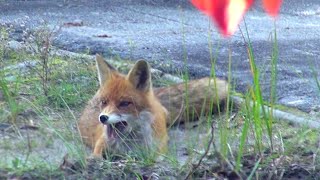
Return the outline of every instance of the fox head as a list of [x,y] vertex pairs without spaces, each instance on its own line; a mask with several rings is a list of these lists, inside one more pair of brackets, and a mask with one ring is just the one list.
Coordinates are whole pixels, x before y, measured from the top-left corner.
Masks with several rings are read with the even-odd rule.
[[150,97],[153,97],[153,95],[150,68],[147,62],[142,60],[136,62],[127,75],[124,75],[120,73],[103,59],[101,56],[97,55],[96,60],[100,87],[96,95],[100,109],[100,114],[98,120],[105,126],[106,141],[118,151],[129,150],[132,148],[130,144],[135,143],[147,145],[152,142],[152,123],[154,118],[150,110]]

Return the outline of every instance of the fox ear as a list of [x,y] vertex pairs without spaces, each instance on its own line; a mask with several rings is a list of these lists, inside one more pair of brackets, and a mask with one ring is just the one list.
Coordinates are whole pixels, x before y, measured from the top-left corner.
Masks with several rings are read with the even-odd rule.
[[151,86],[152,86],[151,79],[151,74],[149,65],[147,62],[143,60],[140,60],[136,62],[134,66],[130,71],[127,76],[127,79],[139,90],[146,91],[150,90]]
[[112,71],[115,71],[115,68],[113,67],[103,59],[103,57],[98,54],[96,56],[96,63],[98,74],[99,82],[101,87],[103,85],[105,81],[109,79],[112,73]]

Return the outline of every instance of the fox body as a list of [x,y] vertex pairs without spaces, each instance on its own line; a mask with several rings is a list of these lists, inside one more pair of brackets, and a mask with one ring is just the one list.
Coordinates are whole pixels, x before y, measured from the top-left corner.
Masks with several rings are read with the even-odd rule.
[[206,77],[200,79],[192,80],[186,83],[177,84],[169,87],[164,87],[158,88],[154,90],[154,94],[160,99],[161,104],[167,108],[169,113],[167,119],[166,118],[167,125],[171,125],[177,123],[188,121],[193,121],[197,119],[201,116],[207,116],[214,112],[220,111],[224,107],[228,92],[228,85],[226,81],[217,78],[213,79],[213,78]]
[[[201,114],[208,114],[212,108],[218,106],[226,97],[228,88],[225,81],[218,79],[205,78],[184,83],[168,87],[153,89],[151,79],[150,67],[146,61],[141,60],[136,63],[126,76],[121,74],[105,61],[101,56],[97,55],[96,59],[100,88],[91,100],[87,104],[78,123],[80,133],[86,145],[93,149],[93,155],[100,157],[105,150],[121,154],[135,151],[139,148],[154,149],[158,152],[163,153],[167,150],[168,135],[167,134],[167,124],[173,124],[177,120],[181,121],[189,117],[197,118]],[[188,102],[189,114],[185,113],[187,107],[184,102],[187,94],[189,98]]]

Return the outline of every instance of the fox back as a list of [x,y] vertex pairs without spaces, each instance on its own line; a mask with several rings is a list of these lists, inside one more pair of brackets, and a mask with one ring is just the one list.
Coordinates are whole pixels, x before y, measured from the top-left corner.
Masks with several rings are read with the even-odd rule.
[[168,139],[166,125],[166,119],[167,113],[165,109],[154,95],[152,87],[150,69],[149,65],[144,61],[138,61],[126,76],[118,72],[101,57],[97,55],[96,59],[100,86],[99,90],[89,102],[82,115],[79,122],[79,127],[81,135],[85,143],[93,149],[95,155],[100,156],[104,150],[122,154],[126,154],[130,151],[136,151],[142,147],[148,149],[155,148],[160,152],[165,152]]

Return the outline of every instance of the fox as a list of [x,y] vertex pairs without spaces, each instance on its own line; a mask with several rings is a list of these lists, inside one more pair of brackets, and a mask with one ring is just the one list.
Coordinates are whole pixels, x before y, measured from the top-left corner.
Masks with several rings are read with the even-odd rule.
[[[216,108],[225,101],[228,93],[228,83],[224,80],[217,78],[211,78],[207,77],[166,87],[152,88],[151,68],[148,62],[144,60],[140,60],[136,62],[127,74],[123,74],[118,71],[101,56],[96,54],[96,66],[98,74],[99,88],[96,93],[86,105],[78,122],[78,126],[82,140],[91,150],[94,157],[102,157],[107,152],[125,154],[138,151],[142,148],[148,149],[152,149],[160,154],[166,153],[169,138],[167,130],[167,127],[173,124],[184,122],[188,120],[195,120],[202,115],[209,115]],[[184,101],[188,96],[188,102]]]

